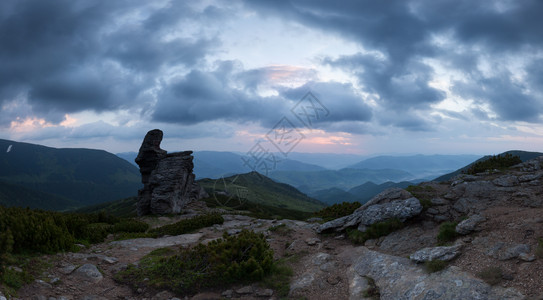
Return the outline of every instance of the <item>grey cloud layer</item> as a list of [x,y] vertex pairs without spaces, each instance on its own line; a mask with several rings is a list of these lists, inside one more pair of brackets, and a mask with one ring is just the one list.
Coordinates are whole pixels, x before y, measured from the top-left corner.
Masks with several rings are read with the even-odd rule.
[[[492,118],[481,108],[489,107],[497,120],[540,122],[543,111],[543,61],[537,54],[543,43],[542,1],[434,1],[430,0],[360,1],[288,0],[235,2],[231,8],[211,6],[199,8],[187,1],[173,1],[162,8],[149,1],[31,1],[8,0],[0,2],[0,106],[10,107],[0,112],[0,126],[5,126],[16,117],[38,116],[54,123],[62,122],[65,114],[90,110],[97,112],[127,110],[143,115],[153,121],[187,126],[215,121],[241,123],[252,122],[267,127],[273,126],[311,88],[331,112],[327,118],[319,121],[317,127],[334,130],[342,128],[354,133],[375,131],[376,126],[392,126],[411,131],[430,131],[441,121],[428,113],[445,98],[447,93],[431,84],[438,71],[427,59],[439,61],[441,65],[461,74],[464,80],[453,81],[450,93],[473,102],[466,114],[485,120]],[[245,12],[256,12],[267,18],[278,18],[337,35],[361,45],[366,51],[357,54],[322,58],[319,62],[347,72],[357,79],[354,83],[319,82],[315,69],[288,70],[275,67],[244,69],[241,61],[219,61],[214,69],[209,67],[210,56],[223,50],[220,38],[222,24]],[[298,88],[284,88],[269,79],[278,73],[309,78],[310,82]],[[493,67],[509,57],[517,57],[523,64],[524,80],[519,82],[518,76],[505,66]],[[263,85],[279,92],[273,96],[261,96],[258,91]],[[189,28],[192,34],[175,35],[175,28]],[[461,120],[464,116],[453,113],[444,113],[449,117]],[[483,62],[490,62],[491,73],[482,68]]]
[[[514,55],[530,60],[529,56],[541,48],[543,41],[543,20],[540,16],[543,11],[543,2],[538,0],[520,1],[428,1],[424,0],[404,1],[344,1],[340,2],[303,0],[285,0],[281,1],[246,1],[246,5],[265,15],[273,15],[302,23],[312,27],[339,34],[349,39],[355,39],[367,49],[381,54],[358,54],[335,59],[327,58],[323,62],[352,72],[366,91],[372,94],[385,108],[408,113],[410,109],[414,118],[418,113],[414,110],[423,110],[445,98],[445,93],[429,85],[434,73],[433,67],[423,62],[425,58],[434,58],[453,69],[463,72],[471,81],[470,88],[460,84],[453,89],[469,99],[488,103],[501,120],[540,122],[542,110],[541,69],[532,67],[526,68],[528,82],[524,84],[515,83],[510,73],[502,70],[489,75],[480,70],[479,65],[482,58],[490,59],[494,63],[498,63],[506,56]],[[451,45],[444,47],[436,44],[435,38],[445,37]],[[413,122],[396,125],[409,128]],[[534,62],[529,64],[535,65],[541,61]],[[457,47],[462,49],[459,54]]]

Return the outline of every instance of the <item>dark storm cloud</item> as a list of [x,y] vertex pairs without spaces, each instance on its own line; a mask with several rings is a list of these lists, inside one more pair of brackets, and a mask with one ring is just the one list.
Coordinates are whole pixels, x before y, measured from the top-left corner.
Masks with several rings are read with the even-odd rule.
[[[212,72],[194,71],[164,87],[159,94],[153,117],[154,121],[187,125],[216,120],[244,122],[253,122],[269,128],[274,126],[282,117],[295,118],[291,109],[310,91],[316,96],[329,113],[316,121],[315,127],[323,129],[329,128],[333,122],[356,121],[367,122],[371,120],[372,114],[371,109],[356,92],[352,85],[333,82],[311,82],[297,88],[278,88],[280,92],[278,96],[263,97],[254,92],[259,83],[271,81],[269,77],[277,73],[286,74],[283,70],[274,69],[270,70],[257,69],[253,70],[242,70],[235,62],[227,61],[221,63],[216,70]],[[245,88],[232,88],[232,80]],[[305,70],[302,74],[312,72]],[[294,75],[301,74],[294,71]]]
[[543,110],[543,104],[540,99],[527,95],[527,88],[521,83],[516,82],[511,78],[511,74],[502,74],[498,77],[486,78],[481,78],[471,82],[458,82],[454,84],[453,89],[455,92],[464,98],[473,100],[477,103],[489,103],[494,112],[498,115],[498,119],[509,121],[521,121],[536,122],[541,121],[539,117]]
[[253,121],[268,125],[278,121],[281,116],[289,110],[284,100],[278,97],[262,97],[244,90],[229,87],[229,79],[233,74],[223,72],[223,68],[213,72],[206,72],[194,70],[185,76],[165,86],[159,94],[153,117],[154,121],[183,124],[185,125],[217,120],[246,122]]
[[364,101],[362,97],[358,95],[352,85],[335,82],[311,82],[298,88],[284,90],[281,94],[293,103],[300,101],[307,91],[311,91],[313,95],[317,98],[324,108],[329,111],[328,115],[318,120],[317,124],[325,125],[331,122],[357,121],[366,122],[370,121],[372,117],[372,109]]
[[[147,1],[60,1],[1,1],[0,6],[0,93],[0,104],[16,102],[15,97],[27,93],[28,103],[32,108],[33,113],[52,122],[60,122],[64,114],[86,110],[103,111],[138,106],[141,94],[153,86],[159,75],[158,70],[164,66],[173,67],[180,66],[191,67],[218,45],[214,38],[178,38],[162,39],[167,27],[187,20],[188,16],[199,17],[202,12],[197,12],[177,1],[168,7],[161,9],[152,8]],[[209,13],[216,17],[220,12],[210,9]],[[164,14],[165,9],[171,14]],[[130,20],[137,17],[141,19]]]
[[[482,58],[497,64],[506,55],[526,56],[541,48],[543,41],[543,19],[540,15],[543,10],[543,1],[536,0],[522,1],[433,1],[429,0],[397,1],[345,1],[339,2],[300,0],[284,1],[245,1],[246,6],[264,15],[293,20],[311,27],[338,34],[350,40],[356,40],[366,49],[374,52],[336,58],[325,58],[323,62],[349,71],[354,74],[367,92],[374,94],[375,100],[389,110],[409,112],[428,109],[445,98],[445,93],[429,85],[435,71],[426,63],[425,58],[437,59],[444,65],[481,81],[473,82],[471,89],[475,89],[479,101],[487,103],[502,120],[513,120],[538,121],[542,99],[539,80],[531,79],[531,85],[523,89],[499,73],[494,76],[482,76],[478,66]],[[541,68],[527,67],[527,78],[541,78]],[[444,46],[434,41],[436,37],[445,38],[449,44]],[[421,127],[412,122],[404,122],[407,129]],[[538,92],[525,93],[527,89]],[[411,116],[416,119],[417,114]]]

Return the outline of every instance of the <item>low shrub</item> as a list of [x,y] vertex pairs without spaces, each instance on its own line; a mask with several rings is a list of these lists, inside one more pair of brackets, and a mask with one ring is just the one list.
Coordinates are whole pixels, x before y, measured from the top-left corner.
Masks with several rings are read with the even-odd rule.
[[478,277],[482,279],[486,282],[491,285],[495,285],[501,282],[503,274],[503,272],[501,268],[497,267],[486,267],[478,273],[477,274]]
[[440,225],[439,232],[437,236],[438,245],[444,245],[455,240],[458,236],[459,235],[456,231],[457,222],[445,222]]
[[149,225],[146,223],[138,220],[132,219],[128,219],[122,221],[118,223],[115,223],[111,229],[111,232],[114,233],[124,232],[127,233],[139,233],[147,231],[149,229]]
[[385,236],[391,233],[404,227],[403,221],[402,223],[398,218],[394,218],[383,222],[379,222],[368,226],[364,232],[354,229],[347,229],[347,235],[349,239],[355,243],[359,244],[363,244],[366,240],[378,238],[382,236]]
[[428,273],[433,273],[439,271],[440,271],[446,268],[448,264],[448,262],[441,260],[432,260],[430,261],[426,261],[424,265],[425,265],[425,268]]
[[499,169],[497,170],[502,170],[517,164],[522,163],[522,161],[519,156],[514,156],[511,154],[507,153],[503,155],[492,156],[487,159],[480,161],[476,162],[469,167],[465,172],[472,175],[490,170]]
[[217,224],[222,224],[224,221],[223,217],[217,213],[213,213],[211,214],[201,215],[188,219],[182,220],[173,224],[167,225],[150,230],[149,232],[158,235],[156,236],[170,235],[174,236],[192,232],[199,229]]
[[136,287],[146,285],[159,289],[168,289],[184,295],[193,293],[205,287],[211,287],[243,281],[256,281],[261,279],[272,271],[273,265],[273,250],[269,247],[263,234],[259,234],[245,230],[235,236],[224,234],[222,239],[212,241],[206,245],[200,244],[191,249],[181,248],[175,255],[165,250],[156,250],[141,260],[139,266],[132,266],[116,275],[116,280],[133,285]]
[[340,204],[334,204],[321,210],[314,213],[314,216],[322,218],[324,221],[328,221],[352,214],[355,210],[362,205],[358,202],[344,202]]
[[112,227],[112,225],[105,223],[93,223],[84,226],[86,242],[87,241],[91,243],[98,243],[103,241],[111,231]]

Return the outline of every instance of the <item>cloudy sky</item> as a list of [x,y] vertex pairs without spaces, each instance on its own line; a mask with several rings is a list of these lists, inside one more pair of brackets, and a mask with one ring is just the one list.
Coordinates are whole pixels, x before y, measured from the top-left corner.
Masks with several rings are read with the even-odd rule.
[[387,153],[405,153],[490,154],[512,149],[543,151],[543,0],[474,1],[470,0],[326,1],[305,0],[295,1],[146,1],[2,0],[0,6],[0,138],[36,143],[57,147],[86,147],[103,149],[113,152],[137,151],[144,135],[150,129],[161,128],[166,136],[162,147],[169,150],[221,150],[246,152],[258,145],[271,151],[324,152],[368,154]]

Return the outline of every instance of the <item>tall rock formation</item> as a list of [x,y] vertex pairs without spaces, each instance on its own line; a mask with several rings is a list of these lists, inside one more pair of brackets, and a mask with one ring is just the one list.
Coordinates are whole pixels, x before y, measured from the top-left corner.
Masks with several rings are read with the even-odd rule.
[[192,151],[188,151],[173,153],[168,153],[159,147],[163,137],[163,131],[156,129],[147,133],[139,150],[138,156],[135,160],[140,167],[140,172],[142,176],[143,189],[139,190],[137,207],[138,215],[178,213],[189,203],[207,196],[204,190],[195,181],[195,176],[193,173],[193,160]]

